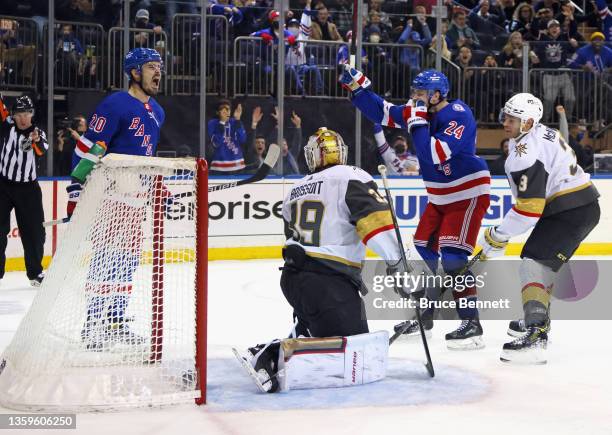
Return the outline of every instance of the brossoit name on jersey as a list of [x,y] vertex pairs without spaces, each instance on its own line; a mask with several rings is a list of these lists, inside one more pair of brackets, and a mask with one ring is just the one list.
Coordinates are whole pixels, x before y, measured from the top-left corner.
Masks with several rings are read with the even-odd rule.
[[291,191],[289,200],[291,201],[300,197],[310,194],[320,194],[322,186],[324,182],[322,180],[294,187]]

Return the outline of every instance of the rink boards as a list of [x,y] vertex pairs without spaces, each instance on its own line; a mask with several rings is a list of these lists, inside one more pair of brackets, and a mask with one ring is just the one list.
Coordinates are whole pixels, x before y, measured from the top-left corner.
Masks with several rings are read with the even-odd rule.
[[[271,177],[258,183],[211,193],[209,197],[209,256],[210,260],[225,259],[278,258],[284,240],[281,210],[282,200],[298,177],[285,178]],[[390,179],[399,223],[406,241],[410,239],[427,202],[427,196],[422,180],[416,176]],[[612,255],[612,177],[594,177],[593,182],[601,194],[600,202],[602,211],[600,224],[589,236],[578,252],[579,255]],[[65,187],[70,183],[66,178],[54,179],[40,180],[46,220],[57,219],[65,216],[67,198]],[[505,177],[496,177],[492,180],[491,205],[482,226],[497,225],[512,206],[512,196]],[[23,270],[23,252],[14,214],[11,219],[11,228],[8,236],[7,257],[7,270]],[[44,261],[46,265],[60,240],[66,225],[47,229]],[[171,211],[167,221],[168,231],[172,231],[172,225],[180,225],[182,219],[190,219],[190,213],[180,213],[181,209],[189,210],[188,198],[181,198]],[[508,249],[508,254],[518,254],[528,233],[512,241]],[[211,177],[210,184],[224,183],[238,178]]]

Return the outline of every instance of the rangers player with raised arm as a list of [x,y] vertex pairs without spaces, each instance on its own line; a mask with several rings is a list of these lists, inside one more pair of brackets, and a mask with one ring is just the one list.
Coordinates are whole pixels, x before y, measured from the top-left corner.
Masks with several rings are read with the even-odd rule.
[[[455,276],[461,273],[474,249],[481,223],[489,205],[490,175],[485,162],[476,155],[476,122],[469,107],[462,100],[448,100],[449,82],[445,75],[435,70],[426,70],[416,76],[412,84],[412,98],[404,105],[394,105],[384,100],[370,89],[370,80],[360,72],[347,66],[341,78],[342,85],[350,90],[352,103],[369,119],[385,126],[406,129],[411,133],[421,172],[427,190],[429,202],[420,220],[414,235],[414,243],[419,254],[428,265],[433,273],[437,272],[440,256],[443,270],[447,274]],[[453,290],[453,296],[457,302],[457,312],[462,321],[458,329],[446,335],[447,347],[454,349],[475,349],[484,347],[477,307],[472,303],[477,297],[476,287],[470,287],[462,291]],[[433,309],[428,309],[422,314],[425,330],[433,327]],[[413,320],[405,332],[410,335],[418,333],[418,324]],[[430,300],[440,298],[439,289],[427,289]],[[404,323],[396,326],[396,330],[408,327]]]
[[[66,213],[70,217],[76,209],[82,186],[93,167],[105,153],[114,153],[141,156],[154,156],[160,136],[160,130],[165,118],[164,110],[152,97],[159,92],[164,63],[156,50],[147,48],[135,48],[126,55],[124,62],[124,72],[129,78],[129,90],[112,93],[98,105],[90,120],[88,130],[78,141],[73,156],[72,182],[67,188],[69,199]],[[113,220],[112,230],[92,236],[93,252],[86,284],[88,303],[87,317],[81,336],[89,349],[101,350],[107,342],[125,341],[130,342],[140,342],[141,338],[132,333],[127,325],[125,315],[132,286],[132,276],[140,260],[142,237],[141,231],[130,231],[135,218],[144,212],[146,199],[126,198],[122,200],[117,194],[105,201],[116,201],[114,208],[122,218]]]
[[[285,261],[280,282],[283,293],[293,309],[296,320],[295,337],[318,337],[276,340],[266,345],[259,345],[249,349],[250,356],[240,360],[250,372],[261,390],[271,392],[296,388],[317,388],[352,385],[370,382],[383,378],[388,348],[388,334],[384,332],[369,333],[362,298],[361,264],[369,247],[395,268],[401,257],[388,204],[378,192],[376,183],[369,174],[359,168],[347,165],[347,147],[338,133],[322,127],[310,137],[304,149],[310,174],[295,183],[285,198],[282,209],[286,240],[283,255]],[[345,360],[354,361],[345,367]]]
[[479,241],[487,258],[503,255],[509,239],[533,229],[521,253],[520,275],[524,322],[511,321],[509,333],[519,336],[516,340],[503,345],[501,360],[507,362],[546,363],[545,351],[550,327],[550,297],[556,272],[570,259],[580,244],[598,223],[600,218],[599,195],[590,178],[577,163],[575,153],[558,131],[539,123],[543,113],[542,102],[536,97],[527,93],[519,93],[506,102],[502,113],[504,130],[509,140],[509,153],[504,167],[516,203],[506,215],[499,226],[487,228]]

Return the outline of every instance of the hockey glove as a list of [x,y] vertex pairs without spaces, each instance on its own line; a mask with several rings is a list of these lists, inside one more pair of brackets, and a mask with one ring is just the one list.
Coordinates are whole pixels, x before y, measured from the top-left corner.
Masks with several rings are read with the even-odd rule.
[[82,188],[81,184],[73,181],[66,189],[68,194],[67,213],[67,218],[71,218],[72,215],[79,199]]
[[87,177],[94,167],[100,160],[106,152],[106,145],[102,142],[96,142],[89,150],[85,156],[81,159],[72,172],[71,176],[80,182],[84,183]]
[[344,88],[355,95],[362,90],[366,89],[371,86],[371,81],[361,72],[353,68],[348,64],[343,64],[344,70],[340,78],[340,82],[343,88]]
[[428,125],[428,115],[427,108],[423,102],[417,100],[416,102],[409,100],[405,107],[403,115],[409,131],[414,127],[419,126]]
[[482,251],[484,256],[482,259],[484,260],[504,255],[506,247],[508,243],[508,239],[503,236],[496,231],[496,227],[489,227],[484,231],[483,235],[479,238],[478,244],[482,247]]

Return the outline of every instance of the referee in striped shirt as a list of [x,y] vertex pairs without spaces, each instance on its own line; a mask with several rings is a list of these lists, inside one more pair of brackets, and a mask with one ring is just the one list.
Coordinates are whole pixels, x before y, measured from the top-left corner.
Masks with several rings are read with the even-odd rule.
[[0,279],[4,276],[6,258],[7,236],[10,230],[10,214],[14,208],[24,250],[24,255],[27,275],[32,286],[39,287],[44,277],[41,264],[44,252],[45,232],[43,225],[44,216],[41,190],[37,180],[36,167],[37,160],[48,148],[45,132],[31,124],[34,113],[34,105],[28,95],[18,98],[12,108],[11,117],[0,95]]

